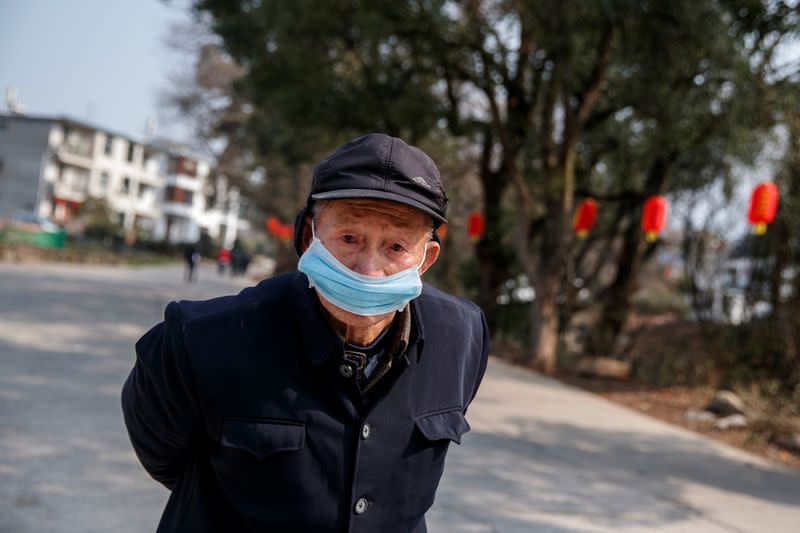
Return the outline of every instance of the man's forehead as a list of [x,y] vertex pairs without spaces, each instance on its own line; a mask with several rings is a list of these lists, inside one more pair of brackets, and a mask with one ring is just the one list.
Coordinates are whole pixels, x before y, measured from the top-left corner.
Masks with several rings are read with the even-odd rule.
[[382,216],[388,219],[392,224],[403,227],[417,227],[423,224],[428,217],[422,212],[412,207],[388,200],[358,199],[338,199],[328,201],[328,205],[325,211],[330,210],[335,216],[328,222],[335,223],[345,223],[349,221],[357,221],[366,217],[376,216]]

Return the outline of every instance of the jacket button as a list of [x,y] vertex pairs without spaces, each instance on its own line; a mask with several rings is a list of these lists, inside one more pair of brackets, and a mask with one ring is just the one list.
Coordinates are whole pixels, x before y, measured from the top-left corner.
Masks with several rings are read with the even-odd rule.
[[349,379],[353,376],[353,371],[352,367],[346,364],[342,364],[339,368],[339,371],[342,376]]
[[371,426],[368,424],[364,424],[362,428],[361,433],[362,438],[366,440],[370,437],[371,433]]
[[363,497],[358,499],[354,507],[354,510],[356,514],[363,514],[366,510],[368,505],[368,501],[364,498]]

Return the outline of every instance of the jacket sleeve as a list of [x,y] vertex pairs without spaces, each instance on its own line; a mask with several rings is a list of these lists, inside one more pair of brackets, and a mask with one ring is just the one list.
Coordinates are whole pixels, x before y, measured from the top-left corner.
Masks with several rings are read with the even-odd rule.
[[481,357],[478,368],[472,394],[469,403],[471,403],[477,393],[487,368],[490,345],[489,331],[484,312],[479,310],[482,330],[482,338]]
[[183,340],[183,322],[181,318],[179,304],[173,302],[165,309],[165,320],[148,331],[135,345],[136,362],[122,389],[122,408],[124,419],[132,445],[141,463],[150,475],[171,490],[188,462],[189,453],[198,425],[198,405],[192,382],[190,367]]

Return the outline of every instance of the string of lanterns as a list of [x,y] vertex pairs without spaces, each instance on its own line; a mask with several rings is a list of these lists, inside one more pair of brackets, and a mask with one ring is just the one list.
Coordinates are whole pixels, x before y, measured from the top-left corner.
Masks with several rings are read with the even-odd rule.
[[[767,227],[775,218],[779,197],[778,186],[772,182],[762,182],[755,187],[751,195],[747,217],[755,235],[763,235],[766,231]],[[665,196],[655,195],[647,198],[644,202],[640,224],[648,242],[655,242],[663,229],[666,222],[669,204]],[[573,219],[573,231],[580,240],[586,237],[596,222],[598,210],[597,201],[592,198],[586,198],[577,205]],[[482,239],[485,229],[485,219],[481,211],[474,211],[468,214],[466,224],[467,233],[473,243]],[[292,238],[293,230],[291,225],[283,224],[276,216],[269,216],[265,222],[267,233],[285,242]],[[442,224],[437,230],[440,240],[445,240],[448,225]]]

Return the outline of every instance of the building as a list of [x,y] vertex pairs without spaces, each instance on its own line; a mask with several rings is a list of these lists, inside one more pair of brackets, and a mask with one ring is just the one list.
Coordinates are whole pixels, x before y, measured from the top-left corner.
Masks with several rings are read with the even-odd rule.
[[246,223],[238,216],[240,199],[238,189],[228,186],[226,178],[215,173],[212,163],[180,145],[163,141],[146,142],[66,117],[43,117],[0,113],[0,217],[11,218],[21,209],[61,224],[69,223],[78,208],[90,197],[106,201],[126,235],[134,232],[142,238],[180,243],[197,241],[203,230],[227,247],[231,247],[239,231]]

